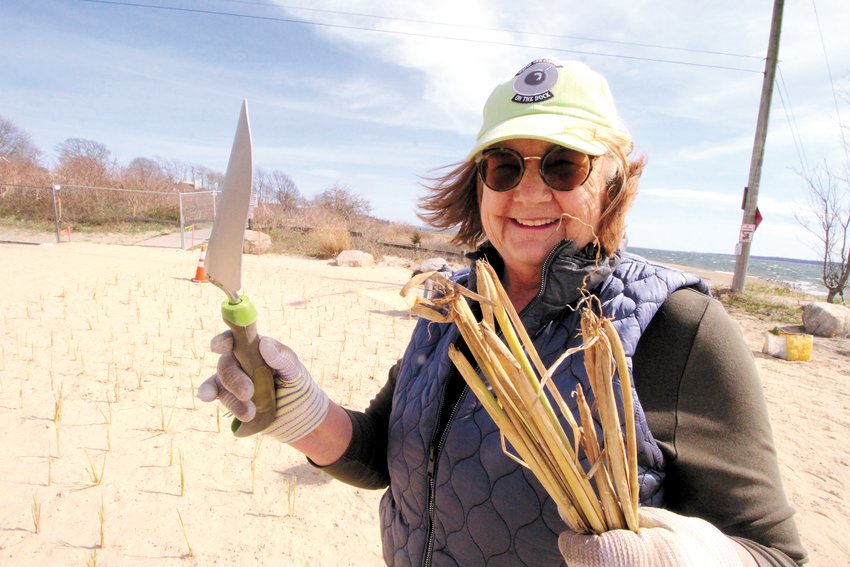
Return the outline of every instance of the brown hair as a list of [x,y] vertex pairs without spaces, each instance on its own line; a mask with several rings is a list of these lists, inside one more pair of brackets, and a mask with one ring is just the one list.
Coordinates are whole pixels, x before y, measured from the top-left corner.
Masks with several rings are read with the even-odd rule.
[[[477,167],[474,160],[448,165],[445,173],[424,178],[431,184],[425,184],[428,193],[420,199],[418,217],[432,227],[440,230],[459,229],[451,241],[456,245],[474,249],[484,240],[485,236],[481,221],[479,204],[481,187],[477,174]],[[596,236],[603,249],[610,253],[616,250],[624,236],[626,215],[632,205],[638,189],[638,180],[643,171],[646,160],[642,155],[629,159],[632,148],[631,140],[625,134],[613,133],[602,135],[597,130],[596,137],[604,142],[609,149],[608,153],[595,160],[598,167],[606,167],[605,202]]]

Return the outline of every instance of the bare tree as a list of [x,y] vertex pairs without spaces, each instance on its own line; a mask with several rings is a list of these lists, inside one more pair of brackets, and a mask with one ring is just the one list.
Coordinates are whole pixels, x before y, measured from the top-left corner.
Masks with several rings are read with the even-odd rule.
[[257,168],[254,178],[254,188],[257,199],[260,203],[270,203],[279,205],[284,212],[289,212],[302,205],[304,200],[294,181],[285,173],[279,170],[267,171]]
[[112,176],[115,166],[110,150],[103,144],[92,140],[77,138],[69,138],[56,146],[58,165],[56,171],[57,177],[64,183],[94,186],[109,186],[112,181]]
[[355,216],[368,215],[372,208],[368,200],[353,193],[351,189],[343,185],[336,184],[316,196],[313,201],[314,205],[326,208],[342,216],[347,221],[351,221]]
[[121,184],[127,188],[157,191],[167,191],[173,186],[174,180],[169,176],[160,163],[149,158],[137,157],[132,160],[120,173]]
[[38,165],[41,157],[41,153],[33,143],[30,136],[10,121],[0,116],[0,154],[7,162],[13,159],[19,159],[28,161]]
[[195,181],[200,189],[211,190],[220,190],[223,188],[224,174],[218,171],[213,170],[207,167],[198,165],[191,165],[190,170],[191,180]]
[[199,190],[220,190],[223,183],[224,176],[221,172],[215,171],[204,166],[190,164],[175,160],[164,160],[160,159],[158,163],[163,172],[171,181],[172,185],[180,183],[187,183],[194,184]]
[[33,186],[42,186],[50,184],[50,175],[48,170],[41,165],[42,152],[34,145],[29,135],[5,118],[0,117],[0,183],[8,185]]
[[801,174],[808,186],[808,209],[816,222],[812,223],[801,215],[795,215],[796,221],[816,238],[822,265],[822,280],[827,290],[827,302],[832,303],[837,295],[844,302],[843,293],[850,275],[850,180],[841,178],[833,174],[828,165],[825,163],[809,173]]
[[194,181],[192,174],[192,167],[188,164],[175,160],[168,160],[160,159],[158,163],[160,167],[166,176],[175,183],[181,181]]

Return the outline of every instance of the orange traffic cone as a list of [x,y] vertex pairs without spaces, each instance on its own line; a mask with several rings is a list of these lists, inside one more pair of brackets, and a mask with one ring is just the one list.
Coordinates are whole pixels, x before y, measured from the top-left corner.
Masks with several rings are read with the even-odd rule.
[[195,276],[192,280],[193,282],[200,283],[208,281],[205,272],[205,263],[206,245],[202,243],[200,255],[197,266]]

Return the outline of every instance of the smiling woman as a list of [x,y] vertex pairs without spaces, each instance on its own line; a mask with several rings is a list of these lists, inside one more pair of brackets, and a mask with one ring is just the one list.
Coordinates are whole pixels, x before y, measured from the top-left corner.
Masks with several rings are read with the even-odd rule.
[[[736,326],[698,277],[652,263],[625,250],[625,219],[636,193],[645,160],[631,157],[632,140],[621,126],[606,79],[581,63],[538,58],[496,87],[485,105],[483,126],[467,158],[436,180],[421,204],[421,217],[435,227],[457,229],[455,242],[476,250],[469,258],[492,265],[545,367],[582,343],[579,301],[592,295],[599,315],[611,320],[624,346],[624,367],[633,374],[640,533],[612,530],[596,537],[570,531],[544,487],[506,451],[500,430],[452,364],[449,352],[470,350],[453,324],[419,320],[403,358],[389,372],[389,380],[364,412],[345,409],[326,398],[292,350],[267,336],[260,339],[260,353],[276,374],[278,420],[265,432],[286,441],[329,474],[356,487],[386,488],[380,508],[383,555],[387,565],[479,565],[497,563],[546,567],[620,565],[791,565],[806,558],[781,483],[772,437],[754,361]],[[229,332],[214,338],[214,350],[221,355],[217,373],[198,392],[207,402],[217,398],[240,419],[250,412],[232,397],[249,380],[232,356]],[[555,370],[549,380],[568,403],[556,416],[564,424],[578,420],[576,400],[568,395],[580,386],[592,405],[595,397],[583,356],[578,353]],[[462,269],[451,278],[474,292],[479,288],[475,272]],[[594,465],[583,455],[585,472]],[[624,395],[615,402],[622,414]]]
[[474,250],[485,236],[505,258],[504,285],[518,309],[523,307],[537,292],[543,260],[560,240],[571,240],[580,248],[595,241],[608,253],[615,251],[624,237],[626,215],[637,191],[637,181],[644,167],[643,157],[628,159],[633,143],[622,128],[606,80],[580,63],[563,64],[546,59],[533,62],[494,90],[484,108],[484,121],[476,144],[466,160],[438,179],[431,193],[422,200],[420,218],[439,228],[459,227],[455,243]]

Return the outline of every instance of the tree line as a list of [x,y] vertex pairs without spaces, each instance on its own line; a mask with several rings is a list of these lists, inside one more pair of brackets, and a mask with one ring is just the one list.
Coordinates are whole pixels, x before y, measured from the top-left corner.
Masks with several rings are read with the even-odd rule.
[[[56,164],[52,167],[45,166],[45,153],[34,144],[30,135],[8,119],[0,116],[0,185],[8,187],[49,187],[56,184],[106,188],[132,189],[159,192],[221,190],[224,174],[204,166],[163,158],[136,157],[124,166],[120,164],[106,145],[98,141],[80,138],[69,138],[55,146]],[[336,183],[309,200],[304,197],[291,177],[282,171],[255,168],[253,186],[256,200],[261,204],[267,204],[284,213],[304,206],[315,206],[328,209],[346,219],[369,214],[372,208],[368,200],[355,194],[349,187]]]
[[[46,188],[56,184],[143,190],[166,193],[180,191],[220,190],[225,174],[200,165],[189,164],[174,160],[137,157],[124,166],[119,164],[108,148],[98,141],[79,138],[69,138],[55,146],[56,164],[51,168],[44,166],[44,153],[32,143],[31,135],[0,115],[0,189],[12,187]],[[850,278],[850,163],[840,174],[824,162],[809,171],[798,172],[807,186],[807,215],[797,214],[797,222],[812,234],[822,267],[822,281],[827,290],[827,301],[844,300],[844,290]],[[260,220],[265,224],[278,225],[296,211],[313,208],[315,214],[300,217],[328,219],[328,213],[350,230],[355,219],[368,216],[372,209],[368,200],[356,194],[346,185],[334,184],[311,199],[305,198],[289,175],[282,171],[255,168],[253,186],[256,200],[260,206]],[[42,220],[27,217],[38,210],[19,201],[12,207],[4,206],[4,199],[0,198],[0,217],[12,216],[22,220]],[[157,218],[176,218],[176,211],[167,210]],[[133,215],[138,211],[139,205],[133,203]]]

